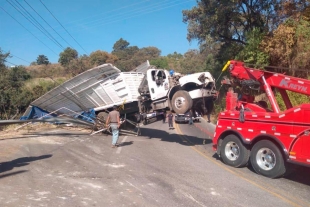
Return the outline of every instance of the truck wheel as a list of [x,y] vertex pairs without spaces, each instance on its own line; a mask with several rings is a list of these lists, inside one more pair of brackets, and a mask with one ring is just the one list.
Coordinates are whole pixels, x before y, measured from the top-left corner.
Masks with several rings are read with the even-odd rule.
[[173,111],[178,114],[184,114],[189,110],[192,108],[193,102],[193,101],[190,96],[188,92],[183,90],[179,90],[181,91],[178,91],[173,95],[171,103]]
[[270,141],[266,140],[263,140],[258,142],[253,146],[250,159],[252,166],[257,173],[270,178],[276,178],[281,176],[285,174],[286,170],[286,168],[284,160],[282,154],[280,150],[275,144]]
[[236,167],[243,167],[248,163],[250,152],[243,144],[240,140],[236,135],[231,134],[225,137],[221,145],[220,154],[224,163],[231,166]]
[[99,130],[103,129],[105,124],[105,122],[108,116],[108,113],[104,112],[100,112],[97,116],[96,121],[96,129]]

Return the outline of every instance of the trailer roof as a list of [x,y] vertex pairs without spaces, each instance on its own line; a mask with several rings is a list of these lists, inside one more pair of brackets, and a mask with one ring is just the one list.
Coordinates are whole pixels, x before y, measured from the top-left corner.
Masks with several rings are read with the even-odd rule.
[[76,76],[62,84],[53,89],[31,103],[31,105],[39,107],[50,112],[56,111],[56,113],[61,114],[69,114],[71,113],[85,111],[89,109],[98,107],[100,104],[95,100],[101,98],[99,93],[98,95],[96,91],[98,87],[103,88],[100,84],[110,79],[114,79],[118,76],[121,71],[117,68],[111,64],[104,64],[88,70]]

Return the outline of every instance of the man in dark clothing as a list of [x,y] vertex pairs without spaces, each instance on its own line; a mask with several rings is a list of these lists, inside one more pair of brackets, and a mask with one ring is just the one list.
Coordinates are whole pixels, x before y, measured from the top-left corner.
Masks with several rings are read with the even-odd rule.
[[115,148],[119,137],[120,118],[120,115],[118,111],[117,112],[117,107],[115,104],[113,107],[113,111],[110,112],[107,119],[106,123],[106,127],[108,127],[109,122],[110,124],[110,125],[112,132],[112,148]]
[[188,114],[189,116],[189,123],[187,124],[192,125],[193,125],[193,114],[191,109]]
[[168,115],[168,121],[169,129],[172,129],[173,127],[173,115],[171,111],[170,111]]
[[163,112],[163,123],[165,123],[166,117],[166,112]]

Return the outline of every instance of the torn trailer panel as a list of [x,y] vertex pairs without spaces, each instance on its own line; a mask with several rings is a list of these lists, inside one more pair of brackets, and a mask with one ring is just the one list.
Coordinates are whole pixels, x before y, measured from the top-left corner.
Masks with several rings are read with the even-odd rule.
[[138,95],[138,88],[144,75],[142,72],[121,72],[120,70],[111,64],[104,64],[86,71],[78,75],[55,88],[45,94],[31,103],[31,105],[39,107],[47,111],[59,114],[75,115],[76,113],[80,113],[88,111],[91,109],[98,111],[106,109],[115,105],[120,105],[137,101]]

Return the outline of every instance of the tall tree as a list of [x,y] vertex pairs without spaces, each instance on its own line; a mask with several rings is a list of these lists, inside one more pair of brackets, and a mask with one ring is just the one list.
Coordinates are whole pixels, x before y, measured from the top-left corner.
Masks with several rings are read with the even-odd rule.
[[68,65],[70,61],[78,58],[78,52],[76,50],[69,47],[67,47],[64,51],[60,53],[58,62],[62,65],[64,66]]
[[91,53],[89,57],[91,65],[97,66],[106,63],[110,63],[114,64],[117,59],[118,59],[117,56],[110,54],[107,52],[99,50],[96,51]]
[[217,41],[228,43],[231,42],[235,42],[245,44],[246,40],[245,36],[245,32],[251,31],[254,28],[258,28],[263,31],[268,31],[274,29],[280,22],[277,13],[281,6],[281,0],[255,0],[257,1],[249,0],[198,0],[198,5],[189,10],[183,10],[183,21],[188,24],[188,34],[187,36],[188,40],[196,39],[201,42],[205,41],[205,37],[209,35]]
[[5,65],[6,59],[10,57],[10,53],[3,53],[3,52],[0,47],[0,69],[3,68],[1,69],[5,68]]
[[[189,41],[197,39],[200,45],[204,45],[205,46],[200,48],[209,50],[210,45],[206,43],[211,41],[219,46],[218,52],[214,57],[222,64],[229,59],[234,59],[247,43],[247,34],[255,28],[260,33],[267,33],[274,30],[280,23],[284,21],[287,16],[287,14],[283,12],[284,5],[282,0],[201,0],[197,0],[197,5],[190,10],[183,10],[183,22],[188,23],[188,31],[187,38]],[[300,2],[306,0],[290,0],[288,1]]]
[[113,46],[113,52],[117,52],[125,49],[131,44],[129,42],[121,38],[117,41],[116,41],[114,45]]
[[42,64],[46,65],[50,63],[48,59],[45,55],[39,55],[37,58],[36,63],[39,65],[44,65]]
[[[261,45],[265,52],[267,52],[270,56],[271,65],[278,66],[287,67],[293,69],[304,69],[310,67],[310,58],[309,60],[310,52],[310,21],[303,17],[295,19],[293,18],[288,19],[285,23],[280,25],[274,32],[272,36],[269,36],[264,39]],[[294,70],[289,71],[294,75],[296,74]]]

